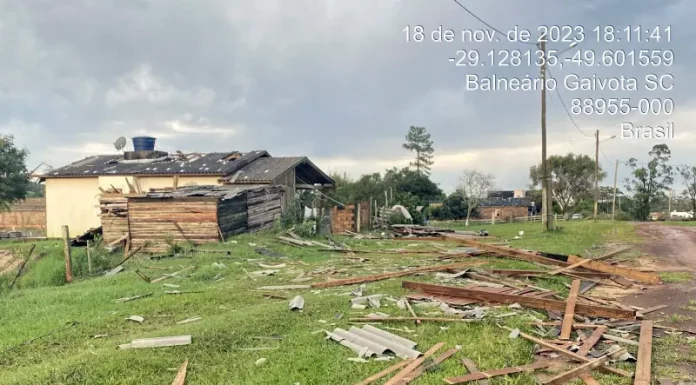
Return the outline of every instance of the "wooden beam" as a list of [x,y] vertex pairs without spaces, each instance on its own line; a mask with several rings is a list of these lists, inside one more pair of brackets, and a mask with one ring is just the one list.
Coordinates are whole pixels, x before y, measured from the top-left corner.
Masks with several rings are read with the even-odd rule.
[[603,335],[608,329],[606,326],[600,326],[595,329],[588,339],[583,341],[583,344],[577,354],[581,356],[586,356],[592,348],[596,345]]
[[[547,341],[534,337],[525,333],[521,332],[520,336],[545,348],[550,349],[560,354],[564,355],[577,361],[584,362],[584,363],[592,361],[592,360],[585,357],[572,352]],[[627,372],[623,370],[614,368],[607,366],[600,366],[599,370],[606,372],[610,374],[614,374],[625,377],[631,377],[632,373]],[[513,330],[507,327],[503,327],[508,330]]]
[[[543,383],[545,385],[559,385],[564,384],[573,379],[581,375],[604,365],[611,359],[611,355],[607,354],[595,360],[590,361],[583,364],[569,371],[560,374],[554,377]],[[622,354],[627,350],[623,349],[615,353],[618,354]]]
[[67,283],[71,283],[73,280],[72,262],[71,251],[71,247],[70,243],[71,243],[69,232],[69,227],[66,225],[61,226],[64,246],[65,273],[65,278]]
[[569,295],[567,299],[561,331],[559,339],[566,340],[570,339],[572,331],[572,326],[574,319],[575,308],[578,296],[581,281],[576,279],[572,283]]
[[524,372],[530,372],[538,369],[542,369],[550,366],[550,362],[541,361],[532,364],[520,366],[509,367],[507,368],[467,374],[462,376],[446,378],[442,380],[448,384],[458,384],[478,380],[487,379],[493,377]]
[[481,322],[475,319],[453,318],[427,317],[374,317],[376,318],[368,317],[363,317],[361,318],[350,318],[349,321],[352,322],[379,322],[402,321],[414,321],[419,320],[423,321],[444,322]]
[[607,259],[614,256],[627,251],[633,248],[632,246],[627,246],[629,247],[622,248],[608,253],[598,257],[592,259],[596,261]]
[[400,371],[393,377],[383,385],[396,385],[410,373],[423,363],[426,359],[433,355],[444,346],[444,342],[439,342],[424,353],[421,357],[414,360]]
[[637,313],[637,317],[642,317],[647,314],[652,312],[666,308],[669,305],[658,305],[650,308],[639,310]]
[[452,235],[445,235],[446,239],[455,241],[500,255],[512,258],[533,262],[541,263],[546,265],[567,266],[570,264],[565,262],[551,258],[544,257],[532,252],[486,244],[485,243]]
[[399,385],[405,385],[414,380],[420,376],[425,372],[435,367],[459,351],[461,350],[455,347],[443,353],[434,359],[432,363],[428,365],[424,365],[416,369],[400,380]]
[[488,261],[471,261],[462,263],[434,266],[427,266],[400,271],[367,276],[344,279],[319,283],[313,284],[310,286],[313,288],[326,288],[338,286],[364,283],[377,281],[392,278],[396,278],[410,275],[418,273],[444,271],[442,270],[465,268],[486,264]]
[[[562,301],[550,299],[520,295],[497,293],[463,287],[455,287],[414,282],[404,281],[402,287],[420,291],[431,294],[440,294],[454,297],[475,299],[480,301],[495,302],[509,304],[518,303],[530,307],[538,309],[558,311],[564,311],[566,307],[566,303]],[[634,319],[635,315],[635,311],[629,311],[622,309],[595,305],[581,304],[576,304],[575,310],[578,314],[583,315],[597,317],[623,319]]]
[[[633,269],[610,265],[600,261],[590,260],[591,261],[586,263],[582,266],[587,269],[588,269],[620,276],[630,279],[650,284],[658,284],[662,281],[659,276],[655,274],[643,272]],[[573,264],[579,262],[582,258],[570,255],[568,258],[568,262]]]
[[[500,275],[509,276],[518,276],[522,277],[527,276],[536,276],[549,273],[547,271],[541,270],[530,270],[508,269],[490,269],[489,272]],[[586,278],[610,278],[611,274],[595,272],[592,271],[588,272],[580,272],[574,271],[573,274],[579,277]]]
[[[480,372],[480,371],[472,360],[467,358],[461,359],[463,364],[471,374],[481,373]],[[482,379],[477,381],[478,385],[490,385],[490,381],[486,379]]]
[[567,272],[568,272],[589,262],[592,261],[589,259],[583,259],[571,265],[564,267],[559,268],[554,270],[550,272],[547,273],[550,275],[556,275],[560,273]]
[[646,320],[641,322],[641,327],[637,363],[634,385],[651,385],[651,365],[653,324],[653,320]]
[[405,360],[400,362],[385,369],[355,384],[356,385],[367,385],[371,384],[376,381],[407,365],[413,361],[413,359],[408,359],[410,360]]
[[579,378],[587,385],[601,385],[595,378],[590,375],[590,373],[584,373],[579,376]]

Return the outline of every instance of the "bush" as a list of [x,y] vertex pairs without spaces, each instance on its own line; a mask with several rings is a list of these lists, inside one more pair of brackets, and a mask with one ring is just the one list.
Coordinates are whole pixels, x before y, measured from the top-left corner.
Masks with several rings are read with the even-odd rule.
[[393,212],[389,217],[389,223],[393,225],[394,224],[409,224],[409,221],[399,212]]

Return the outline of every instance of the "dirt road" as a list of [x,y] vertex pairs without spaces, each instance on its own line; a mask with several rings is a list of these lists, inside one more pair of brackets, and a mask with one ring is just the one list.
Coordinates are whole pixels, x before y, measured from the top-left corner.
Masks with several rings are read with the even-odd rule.
[[658,223],[642,223],[637,225],[637,233],[643,239],[644,245],[642,249],[646,253],[660,259],[661,265],[665,267],[678,268],[681,270],[688,270],[696,272],[696,227],[668,226],[662,225]]
[[627,296],[621,302],[629,305],[647,308],[659,305],[668,305],[665,309],[649,314],[647,318],[656,319],[662,319],[664,324],[690,329],[696,329],[695,324],[696,314],[692,301],[696,299],[696,227],[668,226],[657,223],[638,223],[637,228],[637,233],[642,240],[641,251],[648,256],[640,259],[641,267],[652,269],[659,273],[666,272],[679,275],[681,283],[667,283]]

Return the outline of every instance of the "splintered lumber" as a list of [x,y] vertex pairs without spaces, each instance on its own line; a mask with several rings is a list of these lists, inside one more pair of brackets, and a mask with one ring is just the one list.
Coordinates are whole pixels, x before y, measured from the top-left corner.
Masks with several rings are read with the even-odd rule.
[[641,327],[636,371],[634,385],[650,385],[651,381],[651,363],[652,345],[653,321],[649,320],[641,321]]
[[402,379],[399,383],[399,385],[405,385],[414,380],[420,376],[425,372],[435,367],[459,351],[460,349],[455,347],[443,353],[434,359],[431,364],[421,366],[410,373]]
[[414,360],[401,370],[393,377],[383,385],[397,385],[402,380],[410,373],[423,363],[426,359],[433,355],[444,346],[444,342],[439,342],[432,347],[424,353],[421,357]]
[[[557,311],[564,311],[566,307],[566,303],[562,301],[545,298],[534,297],[525,295],[505,294],[463,287],[457,287],[429,284],[417,282],[403,281],[402,287],[420,291],[430,294],[438,294],[455,297],[474,299],[485,302],[494,302],[508,304],[518,303],[522,305],[538,309]],[[583,304],[577,303],[575,307],[575,312],[581,315],[606,318],[625,319],[634,319],[635,315],[635,311],[596,305]]]
[[173,382],[172,381],[172,385],[184,385],[186,377],[187,371],[188,360],[185,360],[183,364],[181,365]]
[[627,246],[629,247],[622,248],[608,253],[598,257],[594,258],[595,261],[600,260],[608,259],[609,258],[632,249],[632,246]]
[[326,288],[347,285],[364,283],[377,281],[386,279],[406,276],[418,273],[444,271],[443,270],[464,268],[468,267],[481,265],[487,263],[486,261],[471,261],[454,264],[434,266],[428,266],[410,269],[402,271],[379,274],[367,276],[330,281],[321,283],[312,284],[311,288]]
[[568,263],[555,259],[542,256],[535,253],[522,250],[498,246],[492,245],[469,239],[449,235],[445,235],[448,240],[454,240],[467,245],[499,255],[522,260],[541,263],[546,265],[567,266]]
[[171,278],[180,274],[195,267],[196,266],[190,266],[183,269],[173,273],[164,275],[151,281],[150,283],[157,283],[167,279]]
[[578,296],[581,280],[573,280],[572,283],[568,298],[567,299],[560,337],[558,337],[562,340],[566,340],[570,339],[572,331],[572,326],[574,319],[575,308]]
[[371,384],[376,381],[407,365],[413,361],[413,359],[409,359],[400,362],[385,369],[355,384],[356,385],[367,385]]
[[602,336],[608,329],[606,326],[600,326],[595,329],[588,339],[584,340],[583,344],[577,354],[581,356],[586,356],[590,351],[598,342]]
[[276,290],[280,291],[285,290],[291,290],[310,289],[312,285],[285,285],[283,286],[265,286],[259,287],[255,290],[269,290],[273,291]]
[[590,259],[581,259],[581,260],[569,266],[559,268],[554,270],[550,272],[547,273],[550,275],[556,275],[560,273],[569,272],[574,269],[583,265],[591,261]]
[[488,371],[468,374],[463,376],[453,377],[443,379],[444,382],[448,384],[457,384],[500,376],[518,373],[535,371],[534,370],[546,368],[550,366],[550,362],[541,361],[532,364]]
[[[560,374],[554,377],[543,383],[545,385],[559,385],[564,384],[582,374],[587,373],[594,369],[598,368],[606,364],[610,360],[612,355],[607,354],[599,358],[585,363],[569,371]],[[623,354],[627,350],[623,349],[619,351],[618,350],[617,354]]]
[[608,334],[603,334],[602,338],[613,341],[633,346],[639,346],[639,342],[634,341],[615,336]]
[[[473,361],[471,359],[465,358],[461,360],[463,364],[471,374],[481,373],[480,372],[480,371]],[[487,380],[487,379],[477,380],[478,385],[490,385],[490,381]]]
[[[610,265],[600,261],[590,260],[591,261],[586,263],[582,266],[586,269],[588,269],[620,276],[625,278],[650,284],[658,284],[662,281],[658,275],[651,273],[643,272],[633,269]],[[577,256],[569,255],[568,258],[568,262],[572,264],[576,263],[583,259]]]
[[417,316],[410,303],[408,299],[406,298],[404,298],[404,303],[408,310],[415,319],[416,317],[416,324],[420,324],[421,322],[421,320],[417,318]]
[[453,318],[425,317],[377,317],[373,318],[367,317],[363,317],[359,318],[350,318],[349,321],[352,322],[377,322],[400,321],[414,321],[419,320],[423,321],[444,322],[478,322],[480,321],[475,319]]
[[[492,273],[505,276],[526,277],[534,277],[543,275],[549,272],[542,270],[530,270],[508,269],[493,269],[488,271]],[[610,278],[611,274],[597,272],[591,271],[585,271],[581,272],[575,271],[571,274],[573,274],[584,279],[587,278]]]
[[588,373],[584,373],[579,376],[579,378],[587,385],[602,385]]
[[[566,356],[573,359],[584,363],[592,361],[592,360],[586,357],[577,354],[565,349],[565,348],[522,332],[520,332],[520,336],[545,348],[550,349],[558,353]],[[627,372],[623,370],[614,368],[607,366],[600,366],[599,369],[600,370],[607,373],[614,374],[625,377],[631,377],[632,373]],[[513,330],[507,327],[502,327],[510,331]]]
[[642,317],[647,314],[652,312],[666,308],[669,305],[658,305],[650,308],[639,310],[637,314],[637,317]]

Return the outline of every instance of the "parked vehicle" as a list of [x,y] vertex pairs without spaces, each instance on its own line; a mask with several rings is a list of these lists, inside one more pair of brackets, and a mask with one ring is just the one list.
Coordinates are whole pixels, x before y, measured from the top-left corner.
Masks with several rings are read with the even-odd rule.
[[572,215],[571,219],[575,220],[578,219],[578,220],[583,218],[582,215],[583,214],[577,213]]

